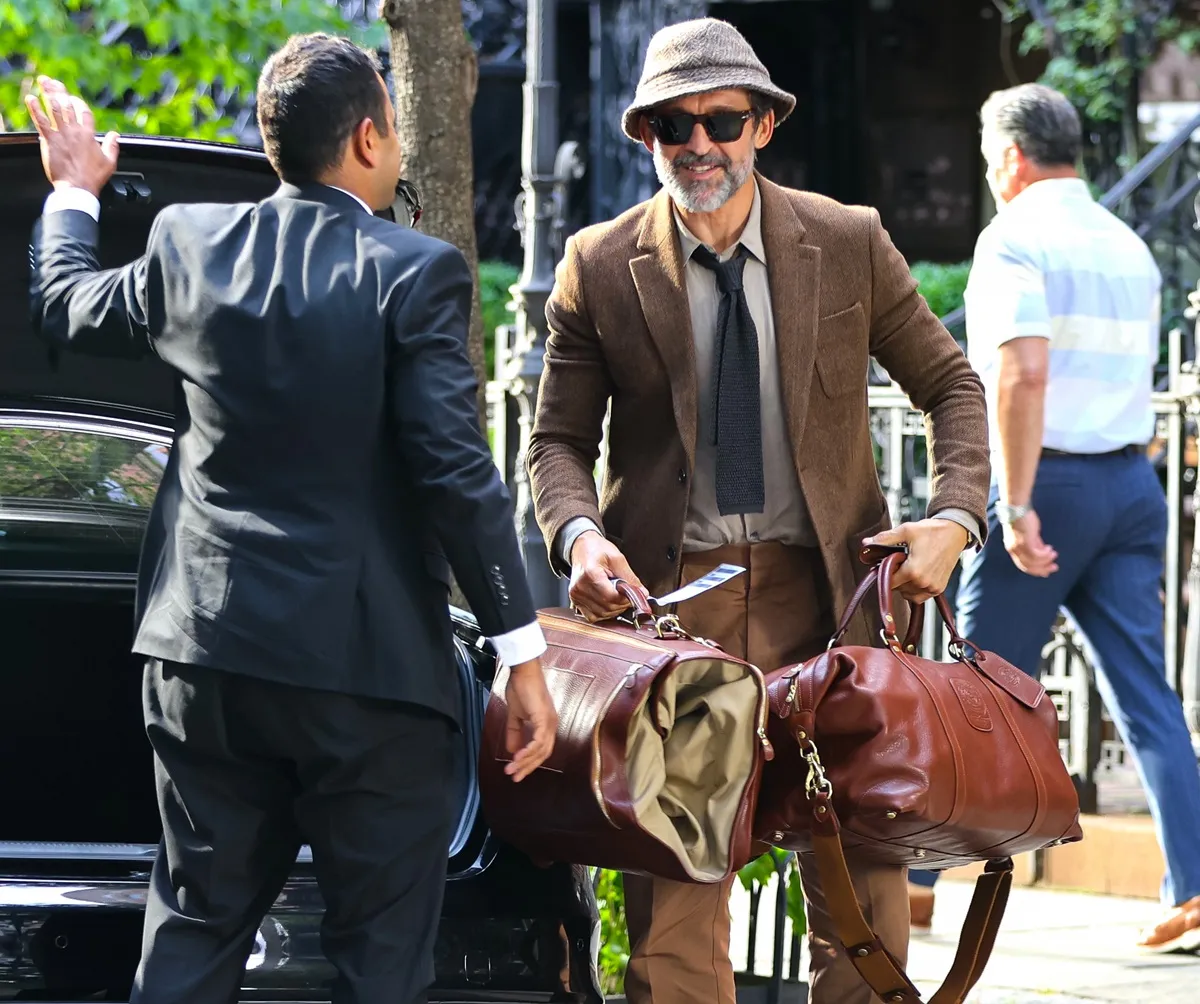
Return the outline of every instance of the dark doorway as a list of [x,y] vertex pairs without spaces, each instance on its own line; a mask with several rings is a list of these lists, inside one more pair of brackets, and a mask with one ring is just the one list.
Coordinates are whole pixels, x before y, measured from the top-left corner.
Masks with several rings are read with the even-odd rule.
[[770,0],[766,2],[712,4],[710,15],[729,22],[741,31],[766,66],[775,84],[797,96],[797,107],[759,157],[759,167],[768,179],[789,187],[817,192],[851,204],[865,201],[863,161],[859,124],[862,120],[855,38],[857,4],[841,0]]

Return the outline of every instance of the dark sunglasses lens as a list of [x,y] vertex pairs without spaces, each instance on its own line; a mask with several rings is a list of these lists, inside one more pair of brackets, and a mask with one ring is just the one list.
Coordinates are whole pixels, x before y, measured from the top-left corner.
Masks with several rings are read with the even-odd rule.
[[689,114],[679,113],[679,114],[656,116],[651,119],[651,127],[658,139],[663,143],[669,145],[680,145],[688,142],[697,119]]
[[744,113],[736,112],[719,112],[707,117],[705,124],[710,138],[713,142],[722,143],[735,142],[742,134],[746,119]]

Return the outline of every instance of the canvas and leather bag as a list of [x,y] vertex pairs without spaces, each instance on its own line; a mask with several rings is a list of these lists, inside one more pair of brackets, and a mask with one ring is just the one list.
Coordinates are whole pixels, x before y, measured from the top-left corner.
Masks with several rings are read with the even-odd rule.
[[549,647],[543,658],[546,681],[559,718],[554,750],[544,765],[517,785],[503,771],[510,758],[505,746],[507,668],[497,670],[485,716],[479,766],[482,806],[493,833],[538,861],[590,865],[697,883],[721,882],[752,858],[752,825],[762,766],[772,753],[766,734],[767,697],[764,678],[757,668],[727,654],[711,642],[686,634],[673,615],[654,617],[644,599],[623,583],[617,583],[633,609],[620,619],[593,624],[569,609],[539,610],[538,617]]

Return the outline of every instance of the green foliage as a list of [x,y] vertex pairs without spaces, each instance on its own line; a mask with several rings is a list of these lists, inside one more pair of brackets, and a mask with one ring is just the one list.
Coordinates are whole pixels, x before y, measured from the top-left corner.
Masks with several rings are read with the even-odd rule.
[[620,994],[623,987],[623,980],[630,952],[624,905],[623,874],[615,871],[601,870],[596,892],[601,924],[599,967],[603,993],[607,995]]
[[1196,46],[1200,33],[1174,13],[1182,5],[1165,0],[1015,0],[1008,18],[1032,15],[1021,40],[1021,53],[1044,50],[1051,56],[1041,81],[1067,95],[1087,118],[1095,122],[1120,122],[1125,113],[1127,96],[1138,75],[1153,61],[1163,42],[1174,40],[1187,50]]
[[755,888],[764,889],[779,878],[779,865],[785,862],[784,871],[787,881],[786,902],[788,918],[796,935],[801,936],[807,932],[806,918],[798,865],[794,854],[773,848],[743,867],[737,875],[745,891],[753,892]]
[[510,304],[512,297],[509,289],[517,282],[520,273],[517,268],[503,261],[482,261],[478,266],[486,373],[486,379],[493,379],[495,370],[495,332],[497,327],[513,323],[514,314]]
[[[292,34],[318,30],[347,35],[366,45],[378,46],[384,37],[382,23],[366,29],[348,23],[331,0],[228,0],[222,3],[209,0],[5,0],[0,3],[0,54],[8,58],[12,69],[0,75],[0,108],[10,129],[32,128],[22,98],[37,73],[56,77],[85,98],[95,110],[98,130],[223,140],[234,140],[233,115],[252,98],[261,64]],[[236,98],[232,109],[225,100],[232,96]]]
[[958,263],[948,264],[929,262],[916,262],[911,264],[910,271],[918,283],[918,290],[928,303],[929,307],[936,316],[943,317],[963,305],[963,298],[971,263],[967,261]]

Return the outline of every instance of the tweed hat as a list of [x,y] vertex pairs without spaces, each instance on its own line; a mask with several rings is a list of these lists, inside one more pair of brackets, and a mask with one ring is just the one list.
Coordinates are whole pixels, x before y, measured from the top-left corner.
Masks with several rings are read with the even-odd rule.
[[767,70],[744,37],[730,23],[707,17],[678,23],[661,29],[650,39],[641,76],[633,102],[625,111],[622,120],[623,131],[631,139],[639,142],[639,118],[642,113],[663,103],[691,95],[725,89],[745,89],[756,92],[769,100],[780,123],[792,112],[796,103],[796,97],[772,84]]

